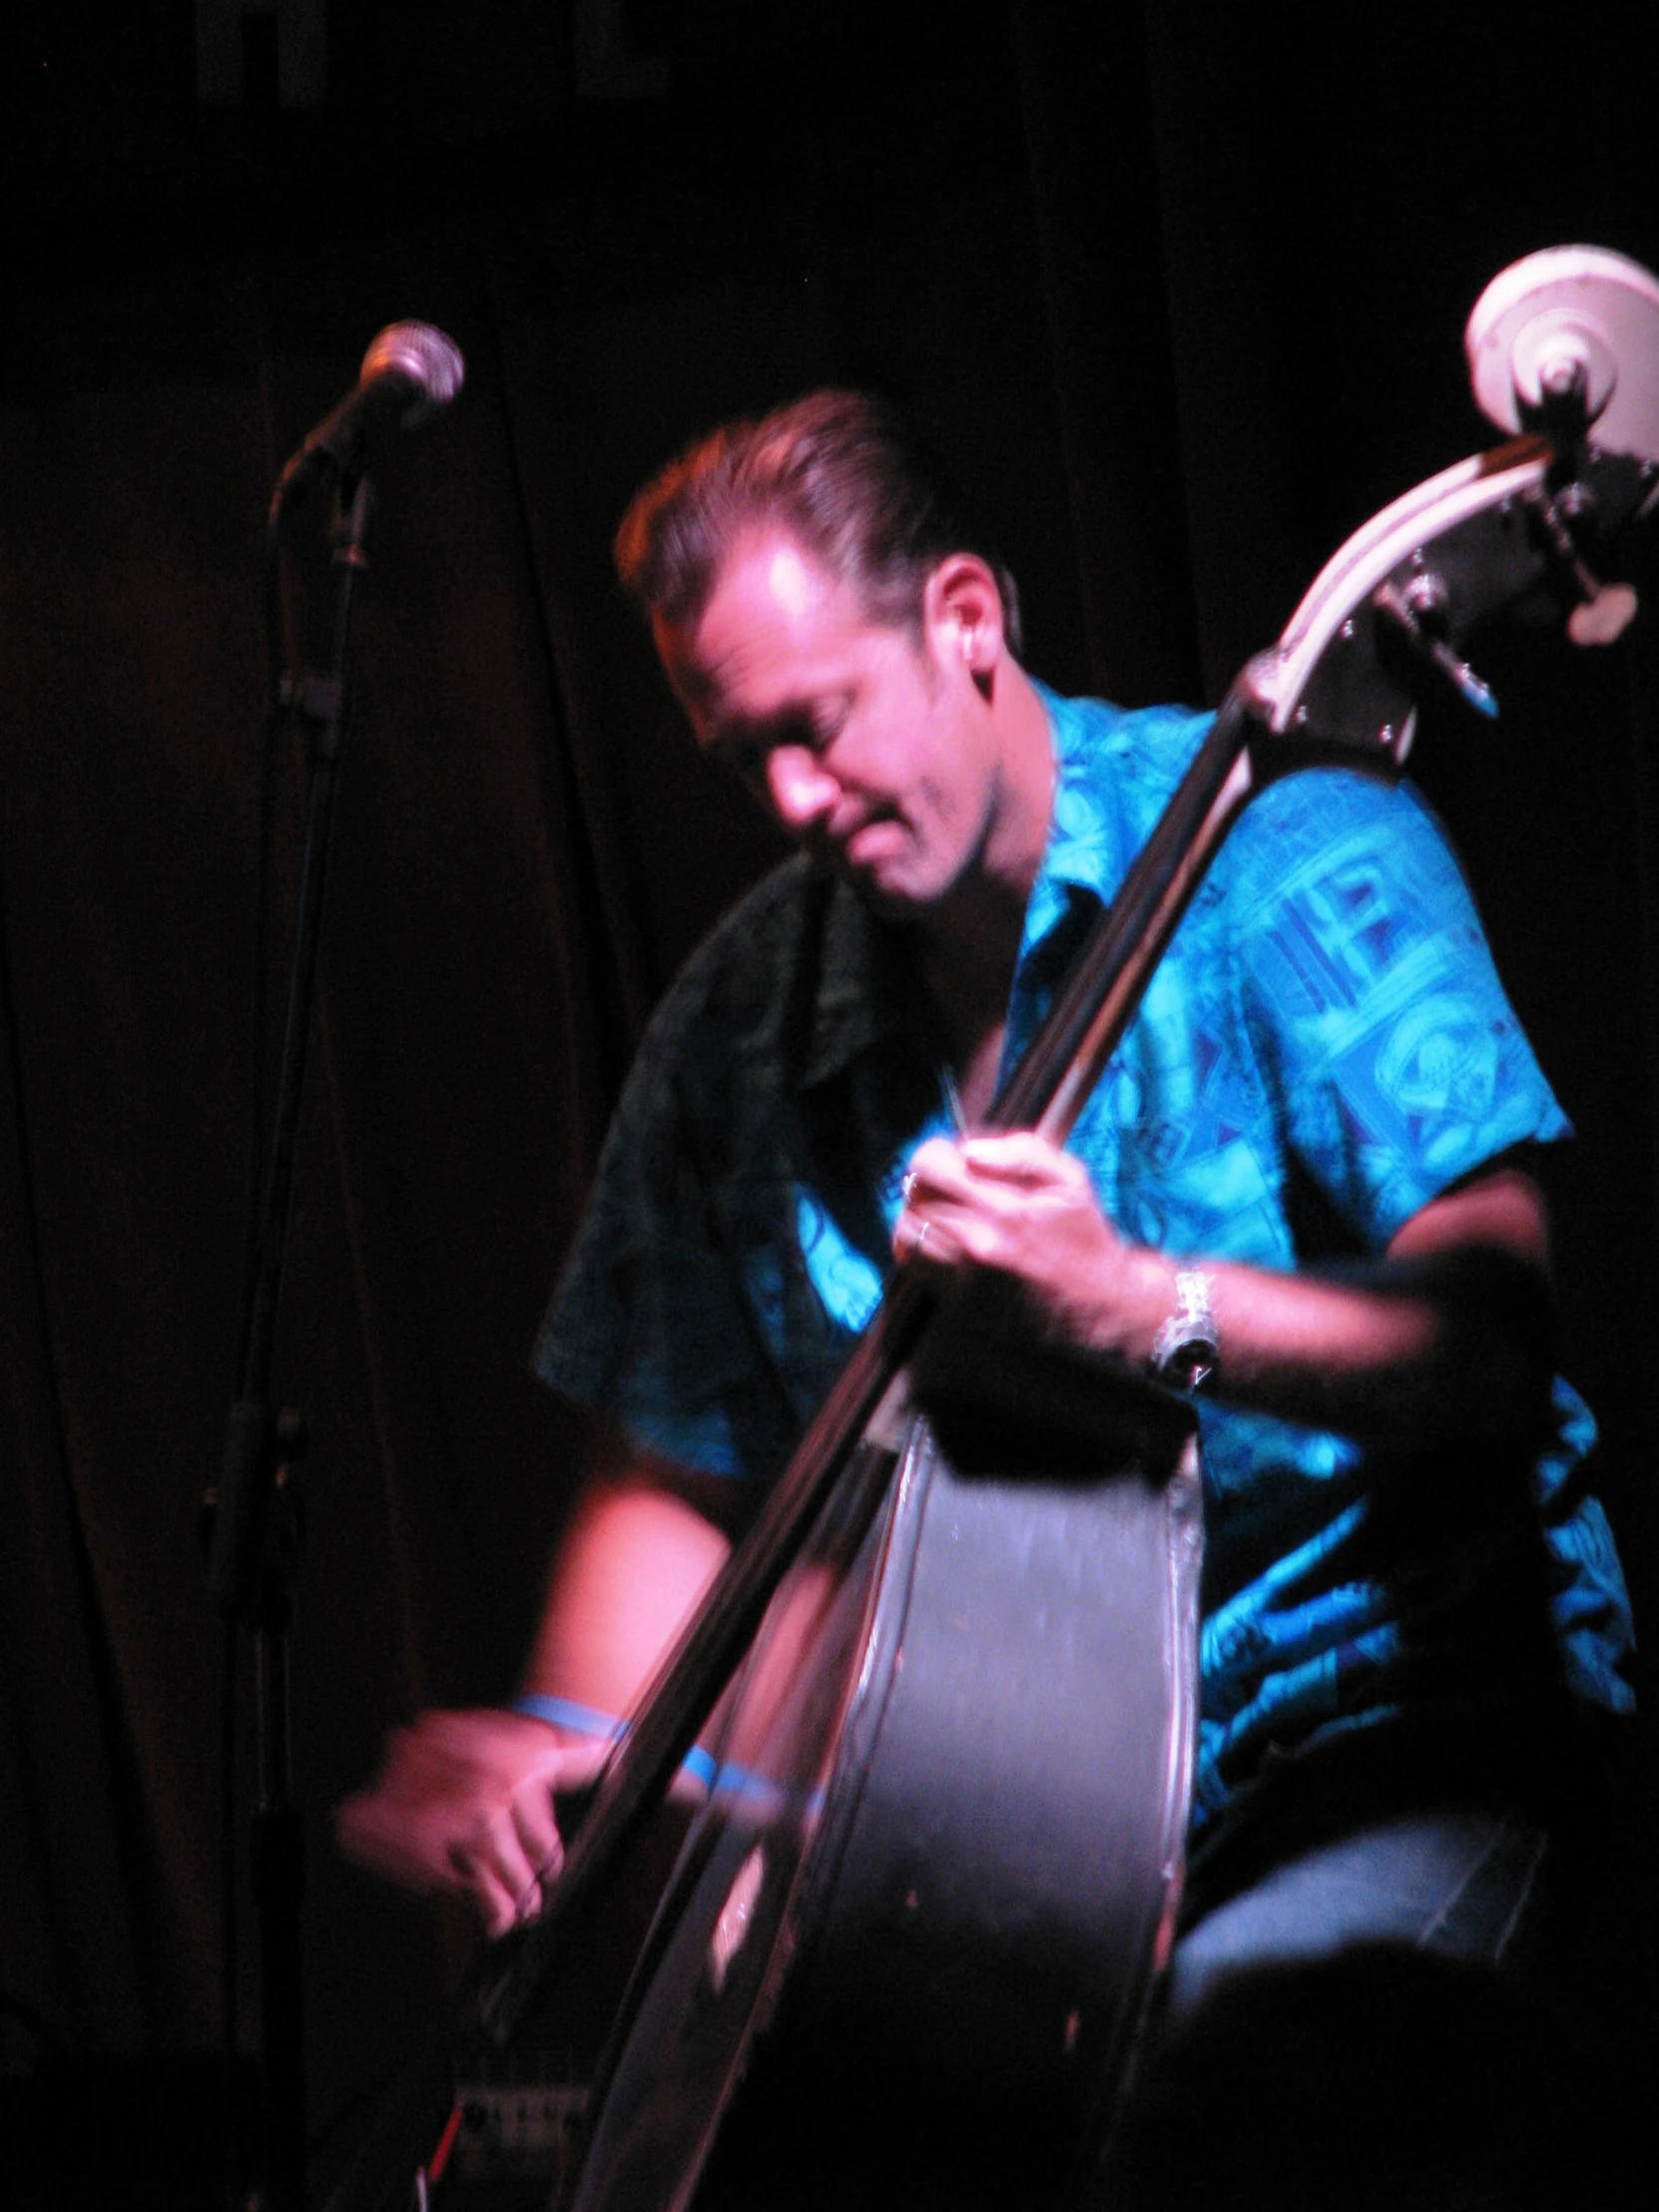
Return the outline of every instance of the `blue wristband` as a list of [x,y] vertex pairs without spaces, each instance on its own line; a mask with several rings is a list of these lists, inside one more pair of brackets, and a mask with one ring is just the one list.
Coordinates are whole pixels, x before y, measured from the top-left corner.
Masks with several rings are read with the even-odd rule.
[[625,1724],[620,1718],[568,1699],[544,1693],[530,1692],[512,1700],[512,1711],[585,1735],[615,1740],[625,1733]]
[[[628,1724],[620,1718],[566,1698],[532,1691],[512,1700],[512,1711],[573,1732],[615,1743],[628,1733]],[[682,1763],[682,1771],[708,1788],[713,1787],[718,1765],[711,1754],[701,1746],[694,1746]]]

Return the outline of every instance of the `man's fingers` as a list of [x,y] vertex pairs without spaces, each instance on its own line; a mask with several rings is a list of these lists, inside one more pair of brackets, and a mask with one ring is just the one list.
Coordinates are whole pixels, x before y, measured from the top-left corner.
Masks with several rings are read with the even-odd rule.
[[542,1901],[539,1860],[534,1866],[524,1848],[511,1805],[497,1805],[479,1835],[462,1851],[462,1864],[471,1866],[471,1887],[488,1912],[492,1912],[502,1891],[513,1907],[513,1920],[528,1918]]
[[551,1882],[563,1864],[563,1847],[546,1787],[538,1782],[526,1786],[515,1794],[509,1810],[514,1829],[525,1858],[539,1881]]
[[553,1880],[563,1860],[553,1801],[556,1789],[582,1787],[604,1762],[605,1743],[572,1745],[541,1724],[515,1714],[482,1711],[429,1713],[392,1735],[382,1767],[371,1786],[343,1802],[335,1816],[336,1833],[343,1852],[376,1871],[417,1890],[465,1891],[478,1903],[493,1934],[539,1908],[541,1876]]
[[1081,1163],[1032,1130],[975,1134],[960,1141],[960,1155],[969,1178],[1027,1186],[1058,1185],[1070,1191],[1087,1178]]
[[448,1857],[453,1875],[469,1889],[482,1907],[492,1934],[537,1911],[540,1903],[538,1868],[526,1853],[511,1805],[498,1806],[480,1826],[452,1846]]
[[913,1217],[915,1227],[910,1246],[914,1257],[941,1270],[955,1267],[965,1260],[980,1266],[993,1265],[1005,1255],[1005,1223],[999,1215],[988,1209],[939,1203]]
[[933,1138],[923,1143],[911,1157],[902,1185],[905,1204],[909,1207],[964,1189],[966,1180],[959,1144],[953,1140]]
[[453,1855],[453,1872],[456,1885],[470,1895],[483,1916],[486,1935],[492,1939],[504,1934],[521,1920],[531,1918],[539,1906],[539,1891],[531,1884],[528,1900],[510,1890],[493,1867],[486,1860],[473,1861],[460,1849]]
[[906,1206],[912,1209],[947,1203],[970,1203],[979,1196],[994,1204],[999,1195],[1022,1200],[1049,1190],[1066,1198],[1088,1184],[1083,1165],[1034,1132],[1019,1131],[972,1136],[957,1140],[931,1138],[913,1154],[903,1185]]

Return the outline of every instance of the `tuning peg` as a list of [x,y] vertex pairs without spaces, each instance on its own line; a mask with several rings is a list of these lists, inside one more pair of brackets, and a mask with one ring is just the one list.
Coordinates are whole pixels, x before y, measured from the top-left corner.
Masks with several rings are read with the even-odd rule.
[[1584,485],[1571,479],[1550,498],[1538,496],[1529,503],[1556,569],[1578,598],[1565,620],[1570,641],[1583,647],[1609,645],[1619,638],[1638,612],[1638,597],[1633,587],[1625,583],[1603,583],[1589,570],[1573,534],[1573,525],[1593,517],[1596,503]]
[[1487,720],[1498,720],[1499,708],[1494,693],[1469,665],[1457,656],[1445,639],[1444,628],[1448,596],[1444,583],[1433,571],[1423,570],[1411,576],[1402,589],[1385,579],[1372,595],[1372,606],[1453,685],[1466,704]]
[[1638,598],[1634,588],[1626,584],[1601,586],[1595,596],[1574,607],[1567,618],[1566,629],[1571,641],[1580,646],[1599,646],[1615,643],[1638,612]]

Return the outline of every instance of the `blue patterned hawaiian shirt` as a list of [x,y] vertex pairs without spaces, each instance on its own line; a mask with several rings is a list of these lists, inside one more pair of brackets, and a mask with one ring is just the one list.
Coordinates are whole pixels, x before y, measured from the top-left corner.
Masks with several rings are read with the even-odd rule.
[[[1419,797],[1345,771],[1310,770],[1272,787],[1253,803],[1221,850],[1069,1142],[1125,1236],[1168,1251],[1288,1270],[1315,1258],[1377,1256],[1405,1221],[1449,1184],[1516,1145],[1561,1137],[1568,1128],[1503,993],[1458,866]],[[919,1141],[950,1126],[940,1073],[910,981],[904,929],[871,916],[848,889],[798,856],[756,887],[695,955],[652,1021],[614,1122],[586,1223],[540,1336],[535,1363],[547,1382],[608,1410],[650,1447],[695,1468],[766,1480],[781,1466],[882,1293],[903,1168]],[[1382,1468],[1352,1438],[1201,1398],[1206,1508],[1202,1688],[1195,1827],[1204,1827],[1259,1770],[1264,1755],[1438,1704],[1478,1717],[1511,1697],[1538,1619],[1537,1580],[1518,1570],[1512,1499],[1520,1494],[1530,1556],[1546,1565],[1557,1646],[1574,1690],[1615,1710],[1628,1707],[1629,1604],[1604,1514],[1580,1481],[1595,1426],[1581,1399],[1557,1382],[1554,1437],[1530,1468],[1470,1470],[1468,1453]],[[1006,1065],[1024,1050],[1083,934],[1147,836],[1207,730],[1209,718],[1044,695],[1060,769],[1048,848],[1030,897],[1007,1025]]]

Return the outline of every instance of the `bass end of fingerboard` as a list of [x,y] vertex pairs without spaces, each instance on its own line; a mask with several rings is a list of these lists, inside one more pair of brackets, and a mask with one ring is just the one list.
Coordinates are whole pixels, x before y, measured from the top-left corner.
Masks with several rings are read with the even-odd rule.
[[866,1442],[896,1456],[902,1449],[914,1409],[908,1369],[900,1369],[893,1377],[864,1426],[863,1435]]

